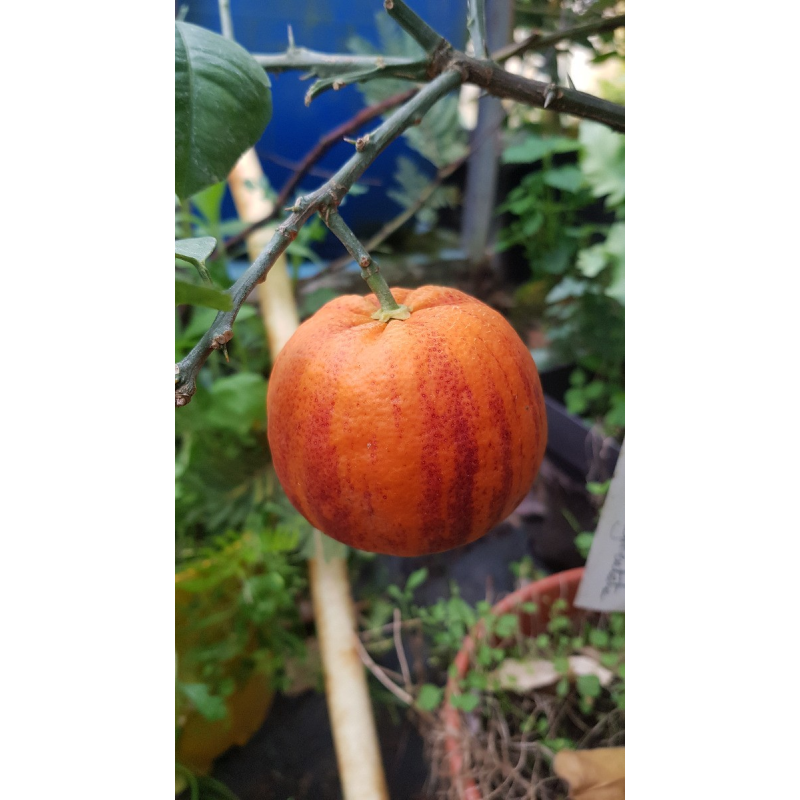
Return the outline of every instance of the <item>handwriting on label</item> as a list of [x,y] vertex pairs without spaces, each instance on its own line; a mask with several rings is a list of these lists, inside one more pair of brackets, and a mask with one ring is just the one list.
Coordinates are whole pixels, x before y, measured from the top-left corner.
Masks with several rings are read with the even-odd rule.
[[625,546],[624,523],[616,521],[612,527],[610,536],[611,540],[617,542],[617,549],[614,555],[611,567],[606,576],[605,583],[601,591],[601,599],[605,599],[610,594],[616,593],[621,591],[624,596],[625,580]]

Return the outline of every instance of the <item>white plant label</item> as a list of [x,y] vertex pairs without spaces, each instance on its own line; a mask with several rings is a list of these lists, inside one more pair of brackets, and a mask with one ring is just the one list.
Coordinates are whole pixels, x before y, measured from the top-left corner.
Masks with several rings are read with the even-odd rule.
[[625,583],[625,495],[624,472],[624,441],[615,470],[588,557],[584,576],[575,601],[575,606],[600,611],[624,611]]

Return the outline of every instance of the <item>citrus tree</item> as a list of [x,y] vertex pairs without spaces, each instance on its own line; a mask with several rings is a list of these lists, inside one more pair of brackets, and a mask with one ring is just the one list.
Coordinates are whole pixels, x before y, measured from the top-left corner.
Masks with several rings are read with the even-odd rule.
[[[379,299],[387,320],[397,318],[398,308],[376,263],[336,212],[344,197],[386,146],[421,119],[435,103],[464,83],[474,84],[491,95],[599,122],[616,131],[624,132],[625,107],[574,89],[523,77],[503,69],[501,62],[532,48],[540,48],[624,25],[624,16],[604,18],[544,37],[535,35],[492,56],[486,51],[485,0],[470,0],[469,30],[474,56],[458,50],[422,20],[403,0],[384,0],[385,10],[421,47],[418,58],[324,54],[291,44],[284,54],[255,58],[226,38],[184,22],[176,22],[176,194],[181,200],[223,179],[244,150],[256,142],[272,115],[270,85],[264,71],[300,70],[317,78],[306,94],[307,104],[322,92],[350,84],[400,78],[420,88],[372,132],[355,140],[353,156],[326,182],[315,191],[299,198],[260,255],[234,284],[224,292],[182,283],[176,286],[177,301],[207,304],[220,312],[189,354],[175,366],[175,405],[187,405],[195,392],[198,372],[211,353],[224,347],[233,335],[233,324],[245,299],[313,216],[319,215],[362,267],[362,276]],[[201,269],[216,243],[207,239],[176,242],[176,257]]]

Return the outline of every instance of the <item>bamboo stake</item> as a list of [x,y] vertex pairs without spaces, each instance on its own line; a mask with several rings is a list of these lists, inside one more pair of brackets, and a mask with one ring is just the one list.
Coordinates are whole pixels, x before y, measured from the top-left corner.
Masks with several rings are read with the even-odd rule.
[[[324,559],[322,533],[314,530],[315,555],[309,562],[309,578],[326,688],[326,695],[344,800],[389,800],[364,668],[355,645],[356,623],[345,559],[335,557]],[[299,319],[284,254],[267,274],[266,282],[257,285],[257,294],[273,360],[298,326]],[[272,211],[272,204],[260,189],[263,173],[255,151],[251,150],[243,155],[229,176],[229,183],[239,217],[246,222],[260,220]],[[247,239],[248,254],[254,260],[274,234],[274,228],[264,227],[253,232]]]

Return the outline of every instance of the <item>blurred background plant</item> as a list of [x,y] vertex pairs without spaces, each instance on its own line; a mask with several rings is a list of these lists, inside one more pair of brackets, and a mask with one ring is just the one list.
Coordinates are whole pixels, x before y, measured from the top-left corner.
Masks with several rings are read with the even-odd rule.
[[[556,365],[573,365],[569,388],[563,397],[567,410],[600,427],[603,433],[621,439],[624,433],[624,275],[625,160],[624,136],[596,123],[509,103],[502,160],[510,174],[506,196],[499,208],[502,227],[498,235],[498,247],[525,265],[513,272],[518,282],[512,316],[521,328],[525,318],[538,317],[547,341],[534,352],[540,370]],[[531,52],[508,60],[507,69],[562,86],[573,85],[617,103],[624,103],[625,27],[571,38],[541,52]],[[531,32],[564,29],[597,21],[611,12],[624,14],[624,3],[607,0],[544,3],[537,0],[515,2],[515,40],[524,40]]]
[[552,360],[575,365],[564,401],[569,411],[593,421],[600,420],[607,434],[620,437],[624,428],[624,203],[624,137],[594,123],[581,121],[576,138],[543,134],[540,126],[526,125],[524,137],[504,150],[503,161],[507,164],[536,164],[535,170],[524,175],[497,210],[508,215],[509,221],[500,232],[498,247],[503,251],[517,246],[523,253],[528,269],[526,281],[515,291],[518,308],[541,314]]
[[[288,663],[303,656],[307,622],[299,614],[307,589],[303,550],[311,527],[288,503],[272,470],[266,435],[265,398],[270,362],[264,327],[254,305],[245,304],[237,317],[237,336],[227,345],[227,356],[208,360],[198,375],[197,400],[176,414],[176,747],[185,786],[209,769],[213,759],[233,744],[243,744],[262,722],[275,691],[286,687]],[[176,207],[176,236],[217,238],[238,232],[243,226],[237,221],[222,221],[220,213],[225,184],[217,184]],[[176,317],[176,361],[184,357],[212,322],[217,311],[197,303],[178,307]],[[211,258],[202,264],[215,288],[227,288],[233,281],[227,257]],[[315,226],[307,226],[291,250],[296,258],[305,258],[308,241],[315,235]],[[193,285],[209,284],[189,264],[175,261]],[[213,796],[215,788],[203,781],[197,787],[202,796]]]

